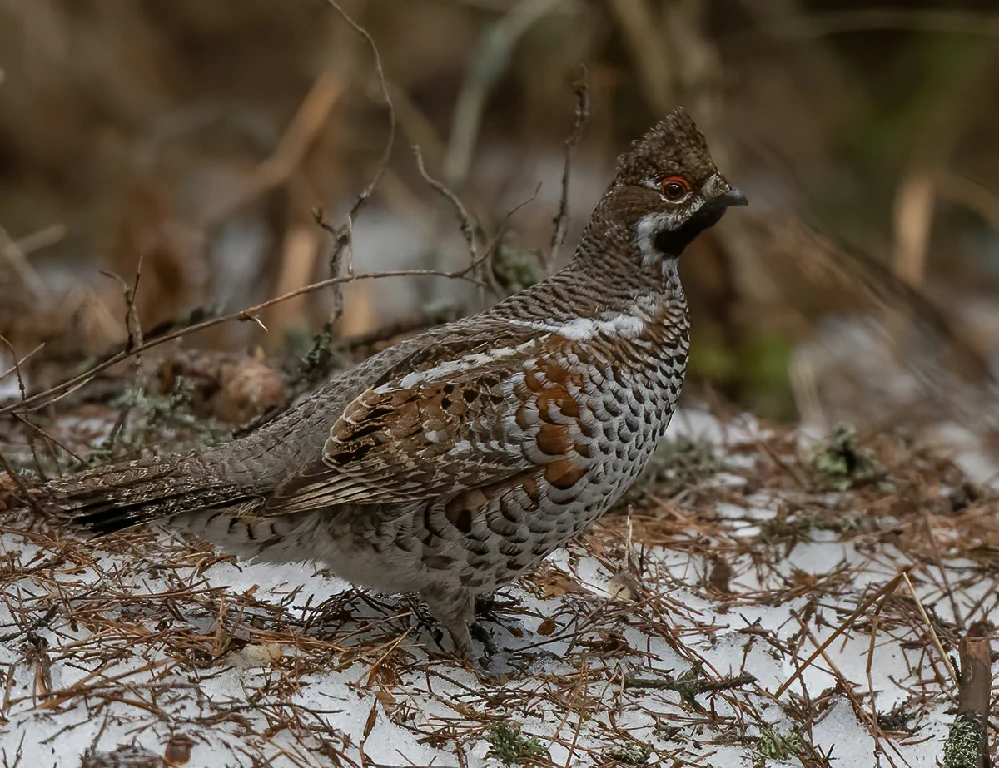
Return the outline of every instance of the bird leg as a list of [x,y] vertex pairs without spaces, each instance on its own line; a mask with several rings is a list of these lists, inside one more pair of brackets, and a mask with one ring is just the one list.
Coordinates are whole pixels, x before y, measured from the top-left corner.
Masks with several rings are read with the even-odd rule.
[[485,653],[485,658],[488,659],[496,654],[497,648],[492,636],[489,632],[481,623],[476,621],[471,624],[470,629],[470,635],[483,644]]
[[475,595],[470,591],[459,587],[455,589],[441,589],[433,588],[425,590],[420,593],[436,619],[451,635],[456,655],[471,663],[473,662],[470,626],[474,618]]

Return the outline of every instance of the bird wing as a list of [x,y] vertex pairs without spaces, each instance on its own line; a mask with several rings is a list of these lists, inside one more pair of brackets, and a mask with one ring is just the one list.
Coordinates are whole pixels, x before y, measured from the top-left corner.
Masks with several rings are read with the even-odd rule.
[[[551,357],[550,336],[536,333],[487,348],[450,356],[443,362],[433,362],[367,389],[348,404],[333,427],[320,457],[278,486],[262,512],[266,514],[287,514],[347,504],[404,503],[452,495],[465,489],[498,483],[538,468],[538,463],[563,459],[572,448],[567,424],[545,424],[539,410],[560,399],[569,398],[568,376]],[[538,441],[554,455],[537,455]]]

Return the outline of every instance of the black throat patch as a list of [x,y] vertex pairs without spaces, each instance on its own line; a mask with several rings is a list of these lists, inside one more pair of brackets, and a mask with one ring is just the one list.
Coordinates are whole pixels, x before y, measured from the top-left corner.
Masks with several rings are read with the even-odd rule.
[[718,222],[726,212],[726,205],[708,202],[704,205],[687,221],[679,228],[675,230],[665,230],[657,234],[654,241],[654,247],[661,252],[671,256],[679,256],[698,235]]

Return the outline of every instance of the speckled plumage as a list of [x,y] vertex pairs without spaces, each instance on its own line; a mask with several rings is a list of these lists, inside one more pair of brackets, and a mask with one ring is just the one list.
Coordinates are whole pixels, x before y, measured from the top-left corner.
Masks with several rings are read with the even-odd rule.
[[594,210],[570,264],[555,276],[478,314],[401,342],[334,380],[270,424],[244,439],[195,454],[103,468],[59,481],[50,487],[65,515],[102,533],[158,518],[248,555],[285,560],[320,559],[351,582],[385,592],[419,592],[452,635],[457,651],[469,655],[474,599],[516,578],[607,510],[639,475],[667,428],[683,382],[688,346],[687,309],[677,270],[677,257],[696,235],[719,220],[726,207],[746,201],[717,171],[692,120],[678,109],[620,158],[615,179]]

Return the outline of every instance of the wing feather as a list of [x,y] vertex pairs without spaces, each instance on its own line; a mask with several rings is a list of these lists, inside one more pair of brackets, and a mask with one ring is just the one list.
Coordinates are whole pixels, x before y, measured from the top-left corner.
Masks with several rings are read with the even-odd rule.
[[417,372],[411,371],[365,391],[348,404],[333,427],[321,456],[277,487],[262,514],[287,514],[347,504],[407,503],[437,497],[465,488],[504,481],[531,467],[522,447],[524,434],[515,419],[520,403],[511,383],[511,376],[537,355],[540,339],[534,338],[515,346],[470,354]]

